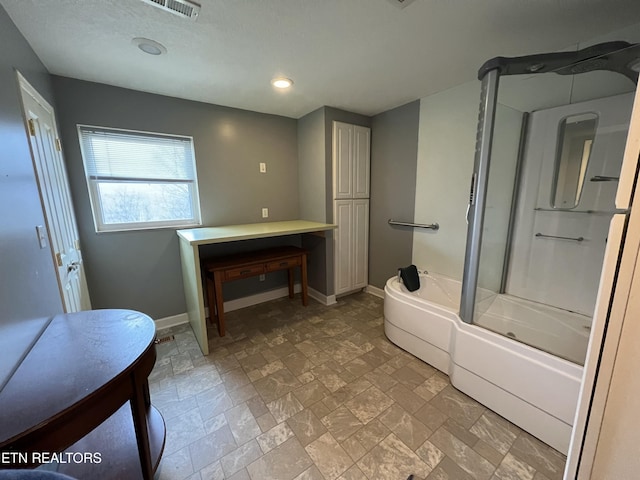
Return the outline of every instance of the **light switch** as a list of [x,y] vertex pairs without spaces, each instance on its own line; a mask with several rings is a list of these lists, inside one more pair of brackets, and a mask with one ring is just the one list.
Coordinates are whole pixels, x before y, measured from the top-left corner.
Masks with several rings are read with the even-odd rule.
[[39,226],[36,226],[36,230],[40,247],[42,249],[48,248],[47,247],[47,236],[45,227],[41,225],[37,225]]
[[262,218],[268,218],[269,215],[268,208],[262,208]]
[[262,162],[259,165],[260,173],[266,173],[266,163]]

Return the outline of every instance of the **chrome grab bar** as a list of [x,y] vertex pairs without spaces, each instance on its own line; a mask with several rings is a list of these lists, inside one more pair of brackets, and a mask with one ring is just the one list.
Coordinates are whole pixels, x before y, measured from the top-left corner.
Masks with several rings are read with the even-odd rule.
[[422,228],[436,230],[436,232],[439,228],[439,224],[438,223],[428,224],[421,224],[406,222],[397,221],[390,219],[389,218],[388,223],[389,225],[393,225],[402,226]]
[[569,240],[574,241],[581,242],[585,240],[584,237],[570,237],[558,236],[548,235],[540,233],[535,233],[535,237],[545,238],[558,239]]

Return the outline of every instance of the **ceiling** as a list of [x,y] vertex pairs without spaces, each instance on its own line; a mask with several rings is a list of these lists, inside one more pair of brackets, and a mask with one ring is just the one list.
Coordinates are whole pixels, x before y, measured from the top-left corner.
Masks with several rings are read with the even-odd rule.
[[[479,66],[492,56],[513,56],[558,50],[640,21],[640,7],[637,0],[416,0],[400,9],[395,0],[200,0],[201,10],[196,22],[166,12],[139,0],[0,0],[2,5],[50,72],[54,74],[187,99],[297,118],[325,105],[370,116],[474,79]],[[145,37],[164,44],[168,53],[158,56],[146,55],[132,44],[133,37]],[[287,92],[274,90],[269,81],[278,74],[294,79],[294,86]]]

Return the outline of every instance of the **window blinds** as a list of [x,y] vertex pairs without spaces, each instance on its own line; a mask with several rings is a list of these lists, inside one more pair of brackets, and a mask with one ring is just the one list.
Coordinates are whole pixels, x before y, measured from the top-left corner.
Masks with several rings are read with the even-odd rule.
[[196,178],[192,138],[140,132],[129,132],[100,128],[80,126],[79,131],[87,177],[92,180],[115,180],[173,182],[193,182]]

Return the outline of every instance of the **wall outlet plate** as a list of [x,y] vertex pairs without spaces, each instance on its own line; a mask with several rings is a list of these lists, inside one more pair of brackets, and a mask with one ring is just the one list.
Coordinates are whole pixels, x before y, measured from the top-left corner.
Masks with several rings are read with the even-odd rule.
[[262,162],[259,165],[260,174],[261,173],[266,173],[266,163]]
[[262,208],[262,218],[268,218],[269,215],[268,208]]

